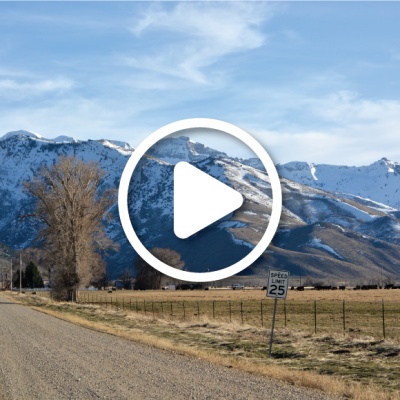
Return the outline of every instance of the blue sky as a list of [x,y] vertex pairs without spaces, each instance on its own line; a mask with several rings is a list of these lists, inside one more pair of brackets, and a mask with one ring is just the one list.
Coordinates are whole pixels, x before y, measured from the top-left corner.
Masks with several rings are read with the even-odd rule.
[[[216,118],[238,125],[254,135],[265,147],[275,162],[301,161],[354,165],[368,164],[384,157],[400,161],[400,2],[284,2],[274,3],[252,2],[217,3],[129,2],[12,3],[0,2],[0,136],[9,131],[21,129],[31,130],[49,138],[64,134],[85,140],[105,138],[127,141],[134,146],[159,127],[177,120],[196,117]],[[247,152],[235,142],[223,144],[215,134],[204,137],[205,143],[237,156],[248,156]]]

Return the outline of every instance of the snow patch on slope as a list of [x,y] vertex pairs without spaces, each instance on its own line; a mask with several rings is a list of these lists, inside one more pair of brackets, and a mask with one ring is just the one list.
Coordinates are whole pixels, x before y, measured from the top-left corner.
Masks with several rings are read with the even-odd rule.
[[306,244],[306,245],[310,247],[319,248],[329,252],[330,253],[334,255],[340,259],[344,260],[344,258],[329,246],[325,244],[322,243],[321,239],[317,238],[313,238],[311,241]]

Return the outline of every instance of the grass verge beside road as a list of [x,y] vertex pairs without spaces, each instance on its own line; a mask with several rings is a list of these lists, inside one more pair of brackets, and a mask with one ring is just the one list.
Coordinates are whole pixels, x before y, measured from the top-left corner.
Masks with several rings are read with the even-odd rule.
[[161,348],[177,351],[181,353],[245,371],[274,378],[298,385],[321,390],[327,393],[332,393],[355,399],[399,399],[400,381],[400,344],[395,339],[383,340],[355,333],[351,335],[335,334],[314,334],[293,329],[278,328],[275,332],[272,361],[268,359],[269,329],[244,324],[217,322],[204,317],[184,321],[138,314],[133,311],[112,309],[94,305],[49,302],[49,299],[28,295],[5,294],[12,300],[73,323],[89,328],[149,344]]

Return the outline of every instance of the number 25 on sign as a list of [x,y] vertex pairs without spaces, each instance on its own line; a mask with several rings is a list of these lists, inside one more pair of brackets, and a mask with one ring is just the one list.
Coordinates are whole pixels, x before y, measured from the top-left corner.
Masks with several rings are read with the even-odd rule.
[[289,271],[273,270],[269,270],[269,276],[266,296],[269,297],[275,298],[273,318],[271,332],[269,352],[269,358],[271,358],[272,345],[273,339],[274,328],[276,312],[278,298],[286,299],[288,287],[289,275]]

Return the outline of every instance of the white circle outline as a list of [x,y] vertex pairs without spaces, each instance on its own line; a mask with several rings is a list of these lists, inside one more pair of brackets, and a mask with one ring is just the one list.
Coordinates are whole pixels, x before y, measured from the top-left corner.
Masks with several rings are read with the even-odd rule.
[[[266,151],[253,137],[243,130],[231,124],[218,120],[202,118],[197,118],[177,121],[159,129],[146,138],[135,150],[129,159],[122,174],[119,188],[118,199],[119,214],[123,229],[131,245],[142,259],[162,273],[176,279],[192,282],[209,282],[224,279],[239,273],[257,260],[268,247],[278,227],[282,206],[282,195],[279,177],[273,162]],[[248,255],[236,263],[230,266],[217,271],[200,273],[178,270],[164,263],[153,256],[143,245],[135,233],[129,216],[128,205],[128,193],[130,180],[136,166],[147,150],[164,137],[179,131],[194,128],[202,128],[218,130],[229,134],[239,139],[249,146],[259,158],[265,167],[271,182],[273,206],[270,220],[266,231],[258,244]]]

